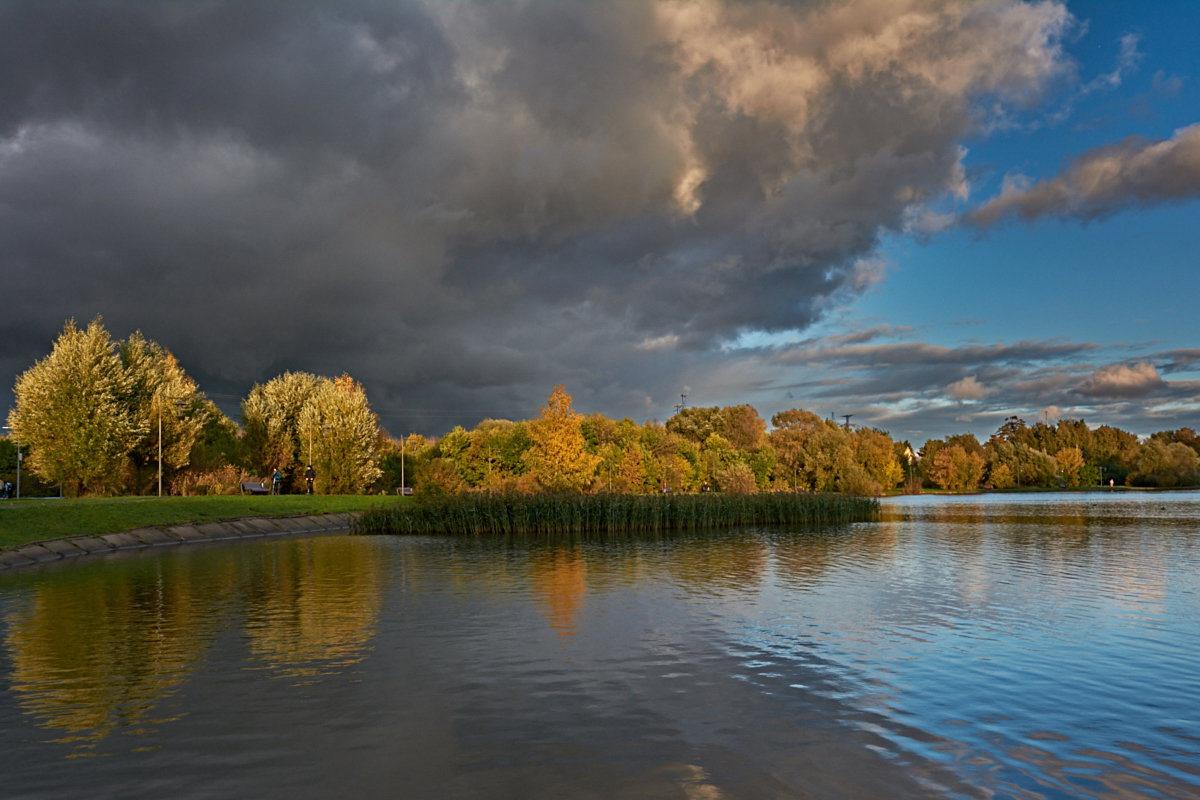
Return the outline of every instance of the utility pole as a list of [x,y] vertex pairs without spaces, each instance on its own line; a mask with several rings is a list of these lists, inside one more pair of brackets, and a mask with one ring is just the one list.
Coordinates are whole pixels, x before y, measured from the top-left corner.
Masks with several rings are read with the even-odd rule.
[[845,421],[844,427],[846,431],[849,431],[851,427],[850,424],[850,419],[856,415],[852,414],[844,414],[843,417]]
[[675,404],[673,408],[677,414],[686,407],[686,403],[687,393],[680,393],[681,402],[679,404]]

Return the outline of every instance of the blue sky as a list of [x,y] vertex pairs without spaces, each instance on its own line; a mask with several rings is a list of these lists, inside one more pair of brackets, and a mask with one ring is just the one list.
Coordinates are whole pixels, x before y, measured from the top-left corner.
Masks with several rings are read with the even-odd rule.
[[[1030,340],[1088,348],[1037,362],[1042,368],[1058,364],[1065,368],[1161,361],[1164,352],[1196,348],[1200,331],[1193,305],[1200,290],[1195,228],[1200,221],[1200,207],[1194,196],[1172,203],[1137,205],[1093,218],[1051,217],[1032,221],[1008,220],[984,229],[955,226],[927,235],[899,232],[885,236],[878,251],[884,275],[876,285],[797,338],[819,334],[833,338],[880,327],[892,330],[872,340],[878,343],[916,342],[948,348],[991,347]],[[1083,153],[1131,137],[1165,140],[1200,117],[1200,85],[1195,37],[1200,30],[1200,4],[1185,2],[1068,2],[1074,21],[1063,43],[1068,74],[1039,102],[1013,115],[1010,124],[963,139],[971,197],[942,202],[947,213],[961,213],[1000,193],[1005,175],[1020,174],[1034,181],[1051,180]],[[910,398],[856,415],[915,442],[964,431],[986,439],[1010,412],[1032,421],[1073,417],[1141,432],[1200,424],[1195,398],[1138,402],[1080,402],[1067,406],[1026,396],[1024,402],[992,403],[946,396],[935,389],[917,403]],[[828,416],[861,411],[834,396],[822,397]],[[1197,381],[1200,369],[1196,364],[1170,374],[1171,381]],[[786,336],[751,341],[788,341]]]
[[8,384],[46,353],[66,320],[101,318],[116,339],[139,330],[172,351],[205,392],[233,416],[252,386],[289,370],[359,379],[389,432],[436,434],[489,417],[530,419],[556,384],[565,384],[580,412],[665,421],[684,392],[690,405],[753,404],[764,418],[793,406],[883,429],[913,443],[968,431],[984,439],[1012,414],[1031,420],[1071,417],[1142,433],[1200,425],[1200,339],[1191,306],[1199,288],[1194,253],[1200,210],[1200,3],[985,0],[871,0],[777,3],[760,0],[571,0],[482,3],[430,0],[202,4],[0,0],[0,373]]

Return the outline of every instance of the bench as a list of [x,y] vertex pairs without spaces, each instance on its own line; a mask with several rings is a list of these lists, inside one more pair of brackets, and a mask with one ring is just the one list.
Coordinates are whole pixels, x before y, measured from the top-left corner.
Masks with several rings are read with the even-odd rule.
[[411,496],[413,493],[413,487],[397,487],[396,492],[398,496]]
[[252,495],[263,495],[270,494],[270,489],[266,484],[259,482],[241,482],[241,490],[243,494],[248,493]]

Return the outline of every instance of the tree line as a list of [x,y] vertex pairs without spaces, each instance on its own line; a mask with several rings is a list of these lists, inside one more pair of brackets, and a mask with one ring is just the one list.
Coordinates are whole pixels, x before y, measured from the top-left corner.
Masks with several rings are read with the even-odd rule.
[[235,423],[208,400],[170,352],[138,332],[114,342],[98,317],[82,330],[68,320],[49,355],[17,378],[16,403],[8,418],[12,436],[0,442],[0,475],[11,482],[20,441],[29,495],[60,490],[66,495],[153,494],[162,475],[164,491],[179,494],[236,493],[242,481],[267,479],[276,468],[284,474],[284,491],[302,491],[305,466],[314,465],[318,493],[391,492],[402,486],[433,495],[472,492],[600,492],[611,493],[812,491],[874,496],[889,491],[1004,489],[1116,485],[1170,487],[1200,485],[1200,438],[1189,428],[1156,433],[1145,440],[1109,425],[1093,429],[1080,419],[1031,425],[1012,416],[983,444],[971,433],[927,441],[918,449],[874,428],[843,426],[801,408],[779,412],[767,424],[750,405],[681,408],[664,423],[579,414],[564,386],[556,386],[535,418],[522,421],[486,419],[469,431],[460,426],[435,439],[415,434],[396,439],[382,429],[361,385],[348,375],[332,378],[291,371],[252,388]]

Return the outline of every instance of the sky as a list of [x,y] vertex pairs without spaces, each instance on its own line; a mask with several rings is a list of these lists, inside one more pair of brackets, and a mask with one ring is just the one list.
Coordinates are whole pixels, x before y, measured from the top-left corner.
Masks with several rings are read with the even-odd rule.
[[435,435],[488,418],[532,419],[556,383],[565,385],[580,412],[665,422],[677,406],[753,405],[765,419],[790,407],[881,429],[915,443],[965,432],[985,439],[1013,414],[1030,422],[1077,418],[1142,434],[1200,425],[1200,277],[1196,257],[1200,216],[1200,4],[1187,0],[1060,2],[650,0],[129,2],[0,0],[0,378],[6,385],[48,353],[67,320],[101,319],[115,339],[140,331],[172,351],[205,393],[233,417],[252,386],[290,370],[359,379],[388,432]]

